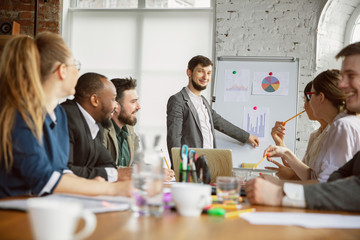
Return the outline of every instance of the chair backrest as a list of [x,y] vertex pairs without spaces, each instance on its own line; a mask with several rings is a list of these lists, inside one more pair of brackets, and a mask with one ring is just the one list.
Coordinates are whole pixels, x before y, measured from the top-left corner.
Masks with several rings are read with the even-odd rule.
[[[233,163],[232,160],[232,151],[229,149],[213,149],[193,148],[189,148],[189,150],[194,150],[198,156],[205,155],[207,160],[211,175],[211,182],[216,182],[216,176],[232,176]],[[181,160],[180,152],[180,148],[175,148],[175,146],[172,150],[172,158],[174,166],[176,181],[179,181],[179,167]]]

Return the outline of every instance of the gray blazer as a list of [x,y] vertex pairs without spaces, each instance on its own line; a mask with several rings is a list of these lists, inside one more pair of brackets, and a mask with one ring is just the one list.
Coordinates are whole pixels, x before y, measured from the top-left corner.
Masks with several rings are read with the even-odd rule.
[[[201,131],[200,121],[197,112],[188,95],[184,87],[181,91],[169,98],[167,105],[167,145],[170,157],[172,162],[171,149],[173,147],[181,147],[184,143],[190,147],[199,148],[203,148],[203,137]],[[202,96],[203,100],[208,112],[212,131],[214,138],[214,148],[216,148],[216,142],[214,134],[214,129],[215,129],[237,140],[244,143],[248,140],[250,134],[229,122],[223,118],[212,109],[206,99]]]

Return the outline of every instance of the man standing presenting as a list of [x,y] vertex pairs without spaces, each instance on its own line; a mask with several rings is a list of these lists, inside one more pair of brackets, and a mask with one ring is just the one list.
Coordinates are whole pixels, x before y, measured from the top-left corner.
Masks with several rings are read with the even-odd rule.
[[115,106],[116,90],[114,86],[105,76],[95,73],[85,73],[79,79],[75,88],[76,91],[74,100],[68,100],[61,104],[67,113],[70,144],[70,150],[68,166],[76,175],[87,178],[94,178],[99,176],[111,182],[130,179],[131,175],[127,175],[116,169],[116,165],[108,152],[102,143],[103,139],[103,129],[99,124],[110,119]]
[[229,122],[223,118],[212,109],[206,99],[201,95],[201,91],[205,90],[210,81],[213,64],[211,60],[204,56],[199,55],[194,57],[188,62],[187,75],[189,79],[189,84],[176,94],[169,98],[167,106],[167,143],[169,153],[171,157],[171,148],[176,147],[180,147],[184,144],[196,148],[216,148],[216,142],[214,133],[215,129],[239,141],[244,143],[248,141],[255,147],[259,146],[259,141],[257,137],[252,135]]

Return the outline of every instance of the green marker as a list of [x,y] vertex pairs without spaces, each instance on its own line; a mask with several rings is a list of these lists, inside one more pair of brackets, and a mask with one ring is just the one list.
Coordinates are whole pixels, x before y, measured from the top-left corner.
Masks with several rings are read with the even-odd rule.
[[233,74],[236,74],[236,71],[233,71]]
[[226,210],[222,208],[212,208],[208,210],[207,209],[207,214],[211,215],[212,216],[225,216],[226,212]]

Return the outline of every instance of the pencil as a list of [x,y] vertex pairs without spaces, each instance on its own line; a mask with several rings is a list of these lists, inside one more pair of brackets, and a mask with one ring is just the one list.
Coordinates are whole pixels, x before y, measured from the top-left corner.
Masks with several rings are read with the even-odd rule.
[[170,168],[166,159],[165,154],[164,155],[162,148],[161,151],[164,157],[164,159],[168,169],[170,169]]
[[239,217],[239,214],[247,213],[251,212],[255,212],[255,208],[251,208],[242,210],[228,212],[225,214],[225,218]]
[[214,208],[222,208],[226,210],[239,210],[243,208],[243,206],[239,204],[211,204],[211,207]]
[[305,112],[305,110],[303,110],[303,111],[290,118],[281,124],[284,126],[285,126],[286,123],[296,117]]
[[265,156],[256,164],[255,165],[253,168],[254,169],[256,169],[259,164],[265,159],[267,155],[263,155]]

